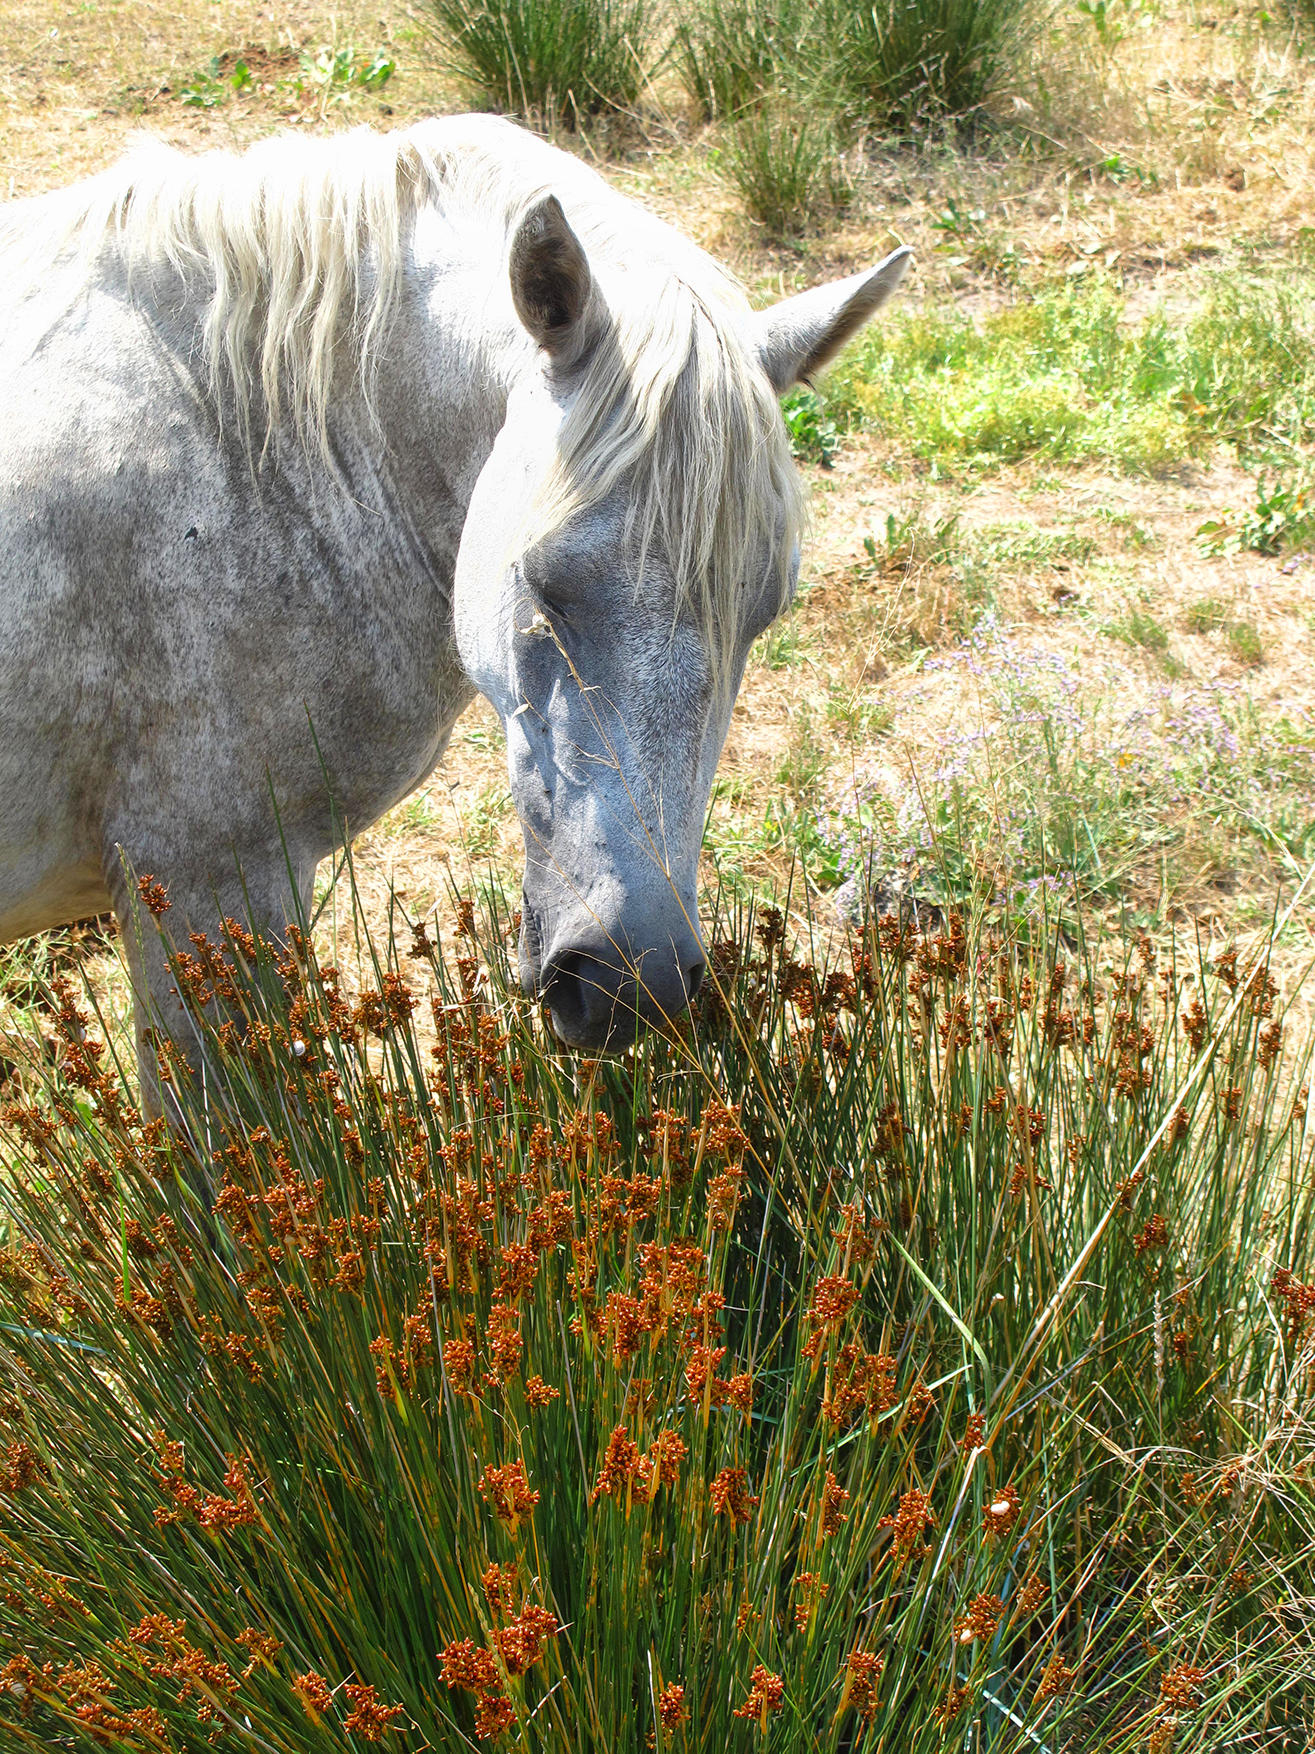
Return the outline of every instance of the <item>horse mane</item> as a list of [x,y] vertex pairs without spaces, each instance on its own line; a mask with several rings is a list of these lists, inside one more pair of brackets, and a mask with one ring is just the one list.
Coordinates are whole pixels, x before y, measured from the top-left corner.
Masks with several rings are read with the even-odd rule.
[[189,288],[200,287],[202,349],[216,408],[231,409],[249,447],[254,410],[264,412],[266,445],[286,421],[308,449],[329,453],[327,417],[336,377],[348,362],[369,408],[373,372],[401,289],[408,226],[427,205],[486,228],[505,258],[520,215],[547,191],[558,195],[585,248],[609,318],[602,336],[575,371],[555,462],[517,538],[526,548],[627,483],[630,545],[640,564],[651,548],[663,554],[677,582],[677,610],[693,608],[703,626],[715,674],[760,580],[749,575],[764,553],[776,557],[781,605],[788,597],[802,501],[776,396],[752,352],[744,292],[710,257],[568,155],[497,118],[475,116],[429,121],[384,135],[364,126],[328,138],[280,133],[244,151],[186,155],[155,141],[144,142],[108,172],[58,197],[51,212],[89,277],[106,248],[118,251],[130,271],[166,263]]

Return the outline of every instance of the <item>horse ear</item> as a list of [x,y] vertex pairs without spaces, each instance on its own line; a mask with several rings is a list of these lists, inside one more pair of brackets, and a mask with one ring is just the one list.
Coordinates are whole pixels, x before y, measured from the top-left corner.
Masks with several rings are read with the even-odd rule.
[[779,394],[796,382],[809,380],[893,295],[905,276],[913,252],[901,246],[872,270],[817,288],[778,303],[754,317],[755,339],[762,365]]
[[513,303],[520,321],[539,345],[557,358],[579,350],[582,322],[593,282],[584,249],[570,226],[557,196],[548,194],[530,208],[520,222],[511,245],[509,267]]

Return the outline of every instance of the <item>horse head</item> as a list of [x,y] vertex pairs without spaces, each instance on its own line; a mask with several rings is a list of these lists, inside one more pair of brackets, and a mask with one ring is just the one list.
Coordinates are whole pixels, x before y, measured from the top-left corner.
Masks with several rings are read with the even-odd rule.
[[498,711],[506,733],[510,786],[526,842],[519,966],[524,989],[541,993],[559,1038],[591,1050],[629,1040],[639,1023],[676,1016],[697,992],[706,966],[697,917],[696,869],[712,781],[751,644],[788,603],[798,566],[799,492],[777,396],[821,367],[899,286],[909,259],[900,249],[873,270],[752,314],[724,280],[693,290],[679,272],[656,272],[651,285],[599,274],[553,195],[526,211],[511,236],[507,280],[523,343],[508,371],[506,419],[468,505],[456,571],[454,618],[464,669]]

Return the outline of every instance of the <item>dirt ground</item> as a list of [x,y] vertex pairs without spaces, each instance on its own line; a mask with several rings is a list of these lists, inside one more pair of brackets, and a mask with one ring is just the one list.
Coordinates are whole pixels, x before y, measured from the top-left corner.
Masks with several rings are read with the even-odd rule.
[[[1298,260],[1315,238],[1315,64],[1302,40],[1245,7],[1166,3],[1152,14],[1129,6],[1121,40],[1101,42],[1088,16],[1066,11],[1038,53],[1038,66],[998,101],[1007,136],[897,150],[871,141],[855,160],[856,196],[843,221],[787,247],[768,242],[720,175],[716,133],[696,126],[660,77],[637,118],[568,144],[734,267],[759,302],[856,269],[903,241],[918,253],[905,305],[981,319],[1031,285],[1078,275],[1095,262],[1120,281],[1128,323],[1156,307],[1183,316],[1199,305],[1208,275]],[[800,601],[787,635],[756,653],[737,705],[713,807],[711,843],[731,838],[746,883],[781,881],[789,849],[754,833],[806,751],[814,797],[831,801],[876,769],[914,775],[979,708],[961,667],[933,661],[964,637],[955,569],[908,560],[864,566],[864,540],[913,515],[930,525],[953,513],[964,531],[1023,523],[1067,538],[1070,557],[999,564],[993,580],[996,619],[1013,640],[1059,655],[1112,702],[1166,689],[1225,689],[1246,696],[1262,719],[1315,729],[1315,556],[1203,556],[1193,536],[1202,522],[1246,501],[1254,483],[1223,450],[1155,477],[1030,463],[940,478],[876,435],[846,437],[830,470],[809,465],[813,526]],[[401,127],[421,115],[460,107],[460,92],[438,71],[420,16],[400,5],[233,0],[0,0],[0,180],[11,199],[41,192],[103,168],[142,128],[190,150],[239,147],[275,128]],[[468,712],[432,780],[357,843],[357,881],[376,910],[392,888],[414,912],[440,901],[449,883],[495,865],[514,888],[520,838],[506,795],[498,721],[482,702]],[[1129,895],[1142,918],[1216,939],[1263,930],[1277,894],[1295,885],[1294,862],[1256,850],[1239,864],[1188,838],[1182,860],[1130,873]],[[397,66],[380,91],[298,75],[304,58],[344,49],[357,67],[383,51]],[[1220,630],[1192,632],[1187,609],[1208,598],[1256,629],[1264,661],[1241,661]],[[1168,647],[1150,652],[1109,633],[1139,603],[1168,631]],[[1291,981],[1315,952],[1315,906],[1295,917],[1284,946]],[[943,221],[946,211],[976,214],[969,244]],[[251,80],[234,92],[230,72],[241,59]],[[1000,271],[999,242],[1010,245],[1011,272]]]

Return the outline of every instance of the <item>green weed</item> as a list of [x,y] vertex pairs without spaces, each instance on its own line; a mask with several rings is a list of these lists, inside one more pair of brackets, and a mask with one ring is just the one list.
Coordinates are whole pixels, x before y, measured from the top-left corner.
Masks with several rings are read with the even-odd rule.
[[1230,652],[1239,663],[1249,668],[1264,662],[1263,644],[1253,622],[1247,619],[1235,620],[1229,606],[1217,598],[1205,597],[1189,605],[1183,618],[1189,631],[1199,634],[1222,632]]
[[795,710],[789,743],[773,775],[776,784],[784,789],[799,804],[810,804],[814,801],[815,787],[827,764],[828,752],[815,735],[812,715],[806,703],[800,703]]
[[350,45],[338,48],[322,47],[313,54],[303,54],[298,85],[316,98],[322,116],[326,116],[332,105],[349,103],[362,93],[376,94],[383,90],[396,71],[396,62],[387,52],[380,50],[367,62],[359,62],[355,49]]
[[[382,49],[366,61],[359,58],[354,46],[324,47],[300,55],[299,71],[278,81],[279,88],[313,98],[323,119],[333,104],[348,104],[363,94],[378,95],[396,72],[396,61]],[[205,72],[196,74],[179,92],[179,101],[190,107],[212,109],[232,95],[251,91],[255,80],[244,54],[213,56]],[[286,57],[281,54],[275,59],[297,61],[291,50]]]
[[211,59],[206,70],[196,74],[179,90],[179,101],[187,107],[209,109],[221,104],[231,93],[242,91],[251,84],[251,78],[246,62],[239,58],[231,72],[225,70],[219,56]]
[[473,801],[462,808],[461,819],[463,848],[469,858],[482,860],[491,858],[496,851],[502,828],[511,804],[511,796],[504,784],[494,783],[482,787]]
[[1188,606],[1183,617],[1188,630],[1197,634],[1206,634],[1220,630],[1226,623],[1230,614],[1228,606],[1219,599],[1208,596],[1197,600]]
[[1020,571],[1067,562],[1087,563],[1099,551],[1095,539],[1072,530],[1045,529],[1028,520],[1019,519],[1000,523],[965,527],[962,539],[965,552],[978,564],[1001,570]]
[[832,691],[828,698],[826,709],[827,722],[834,733],[848,741],[870,741],[888,732],[895,722],[895,708],[887,700],[843,687]]
[[438,826],[439,816],[431,788],[426,787],[414,793],[388,813],[383,825],[384,832],[390,836],[431,832]]
[[[1108,49],[1113,49],[1133,32],[1152,29],[1161,11],[1155,0],[1075,0],[1075,10],[1090,19],[1102,45]],[[1117,181],[1127,174],[1117,153],[1101,167]]]
[[1264,649],[1259,633],[1251,621],[1243,620],[1229,624],[1226,635],[1230,652],[1239,663],[1248,667],[1256,666],[1264,662]]
[[475,725],[462,729],[459,734],[463,743],[473,749],[485,753],[505,751],[505,738],[499,723],[490,728],[482,725]]
[[791,668],[805,659],[808,641],[801,633],[797,616],[788,612],[769,627],[755,644],[750,656],[752,661],[758,662],[773,670]]
[[959,551],[960,530],[958,513],[951,513],[934,520],[926,520],[922,505],[916,505],[901,518],[893,512],[887,514],[882,545],[870,535],[863,538],[863,548],[870,565],[907,570],[915,566],[927,566],[950,562]]
[[1308,482],[1278,482],[1267,488],[1262,479],[1257,481],[1255,506],[1240,512],[1225,511],[1220,518],[1203,523],[1196,532],[1196,539],[1203,553],[1209,556],[1233,554],[1245,549],[1262,554],[1277,554],[1285,547],[1315,539],[1315,491]]
[[1156,547],[1159,539],[1153,530],[1140,522],[1134,515],[1126,512],[1117,512],[1105,507],[1095,509],[1094,516],[1119,533],[1128,547],[1136,551],[1143,551]]
[[781,399],[782,412],[790,437],[791,453],[798,459],[815,463],[825,468],[831,467],[838,443],[838,433],[834,421],[830,419],[817,395],[808,389],[796,386]]
[[1125,616],[1111,624],[1110,632],[1127,643],[1155,653],[1165,653],[1168,648],[1168,634],[1161,624],[1147,611],[1134,605]]

